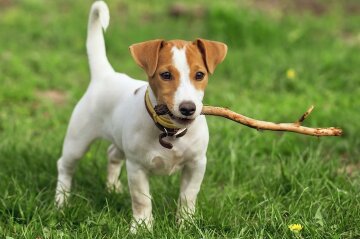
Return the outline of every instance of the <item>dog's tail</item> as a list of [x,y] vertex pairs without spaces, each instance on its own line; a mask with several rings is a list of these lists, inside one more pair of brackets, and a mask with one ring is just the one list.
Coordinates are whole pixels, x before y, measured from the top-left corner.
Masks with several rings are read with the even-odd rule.
[[114,71],[107,58],[105,45],[103,33],[103,29],[105,31],[109,24],[109,9],[104,1],[95,1],[92,5],[89,15],[88,26],[87,40],[86,44],[89,61],[91,77],[93,79],[108,73]]

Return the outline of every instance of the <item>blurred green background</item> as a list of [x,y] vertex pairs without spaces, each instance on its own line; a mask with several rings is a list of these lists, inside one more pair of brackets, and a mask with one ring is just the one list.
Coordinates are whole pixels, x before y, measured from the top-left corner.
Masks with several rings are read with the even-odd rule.
[[[179,187],[178,176],[152,178],[151,185],[154,198],[154,215],[156,222],[153,232],[142,232],[138,237],[171,238],[235,238],[360,238],[359,174],[360,166],[360,4],[358,0],[338,1],[332,0],[178,1],[153,0],[149,1],[107,0],[111,16],[110,25],[105,35],[108,56],[114,68],[135,78],[146,79],[145,73],[133,62],[127,47],[134,43],[157,38],[194,40],[199,37],[225,42],[228,46],[228,56],[210,79],[204,103],[227,107],[250,117],[278,122],[294,122],[312,103],[317,107],[304,124],[310,126],[337,126],[344,129],[344,136],[335,138],[317,138],[289,133],[259,132],[223,119],[209,117],[210,137],[207,171],[199,198],[196,219],[185,229],[179,229],[175,222],[175,207]],[[128,238],[128,224],[131,219],[130,197],[128,191],[120,196],[105,192],[106,152],[107,142],[97,141],[81,162],[75,177],[73,194],[69,207],[59,212],[52,206],[56,180],[56,161],[59,156],[68,120],[74,106],[87,88],[89,77],[85,44],[88,13],[92,1],[0,0],[0,237],[24,238]],[[305,227],[297,236],[288,229],[288,224],[299,223]],[[126,186],[126,172],[120,177]]]

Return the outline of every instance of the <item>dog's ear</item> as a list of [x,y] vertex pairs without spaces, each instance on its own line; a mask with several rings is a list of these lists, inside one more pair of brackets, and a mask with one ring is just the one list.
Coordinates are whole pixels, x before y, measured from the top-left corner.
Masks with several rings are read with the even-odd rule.
[[164,42],[164,40],[158,39],[157,40],[153,40],[140,43],[134,44],[129,47],[131,54],[135,61],[139,66],[143,68],[150,77],[153,76],[157,67],[158,61],[159,52]]
[[227,45],[223,43],[215,41],[211,41],[202,39],[196,39],[195,43],[199,49],[202,55],[208,71],[211,75],[213,73],[217,65],[223,61],[227,53]]

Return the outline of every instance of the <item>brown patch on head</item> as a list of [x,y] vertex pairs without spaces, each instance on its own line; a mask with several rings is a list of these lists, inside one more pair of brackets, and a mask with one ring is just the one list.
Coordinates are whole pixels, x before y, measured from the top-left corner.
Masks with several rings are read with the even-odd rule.
[[[208,75],[213,73],[217,64],[219,64],[225,57],[227,49],[226,45],[223,43],[199,39],[193,42],[178,40],[167,41],[157,40],[140,43],[132,45],[130,48],[131,53],[137,64],[145,70],[148,76],[150,86],[154,93],[157,100],[158,104],[166,104],[170,110],[174,105],[174,95],[180,83],[180,73],[173,63],[173,55],[172,51],[173,47],[180,49],[185,49],[186,57],[190,70],[189,77],[191,82],[197,90],[204,91],[207,85],[208,79]],[[172,75],[170,80],[163,79],[161,73],[168,72]],[[204,73],[204,77],[200,80],[196,78],[196,73],[198,72]]]
[[209,73],[213,75],[214,69],[215,71],[216,66],[224,60],[227,53],[227,45],[223,43],[215,41],[211,41],[202,39],[198,39],[197,38],[196,43],[202,55]]
[[[205,91],[208,81],[208,73],[206,65],[203,56],[198,47],[195,41],[190,44],[186,46],[186,54],[187,62],[189,66],[190,70],[190,74],[189,77],[191,82],[197,90]],[[200,72],[204,74],[204,76],[201,80],[197,79],[196,78],[196,72]]]
[[160,39],[156,39],[158,40],[153,40],[145,42],[134,44],[129,47],[131,53],[136,63],[145,70],[148,75],[148,76],[152,76],[154,73],[157,67],[159,56],[159,52],[165,41]]
[[[155,74],[151,77],[149,77],[149,83],[156,97],[159,104],[166,104],[170,108],[174,107],[173,97],[174,99],[174,94],[180,83],[180,72],[174,67],[173,62],[173,57],[172,48],[176,47],[180,49],[184,47],[187,43],[186,41],[178,40],[169,41],[165,42],[159,52],[159,56],[157,69],[155,70]],[[171,76],[171,80],[163,80],[160,74],[165,72],[170,72]]]

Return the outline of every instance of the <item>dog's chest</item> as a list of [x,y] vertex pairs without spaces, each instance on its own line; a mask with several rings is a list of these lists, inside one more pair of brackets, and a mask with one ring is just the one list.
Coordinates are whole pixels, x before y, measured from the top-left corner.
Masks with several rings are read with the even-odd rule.
[[154,151],[150,152],[147,156],[146,165],[150,172],[156,174],[160,174],[164,175],[165,174],[170,175],[177,171],[182,169],[185,163],[188,161],[184,151],[175,147],[174,148],[169,150],[169,149],[158,151]]

